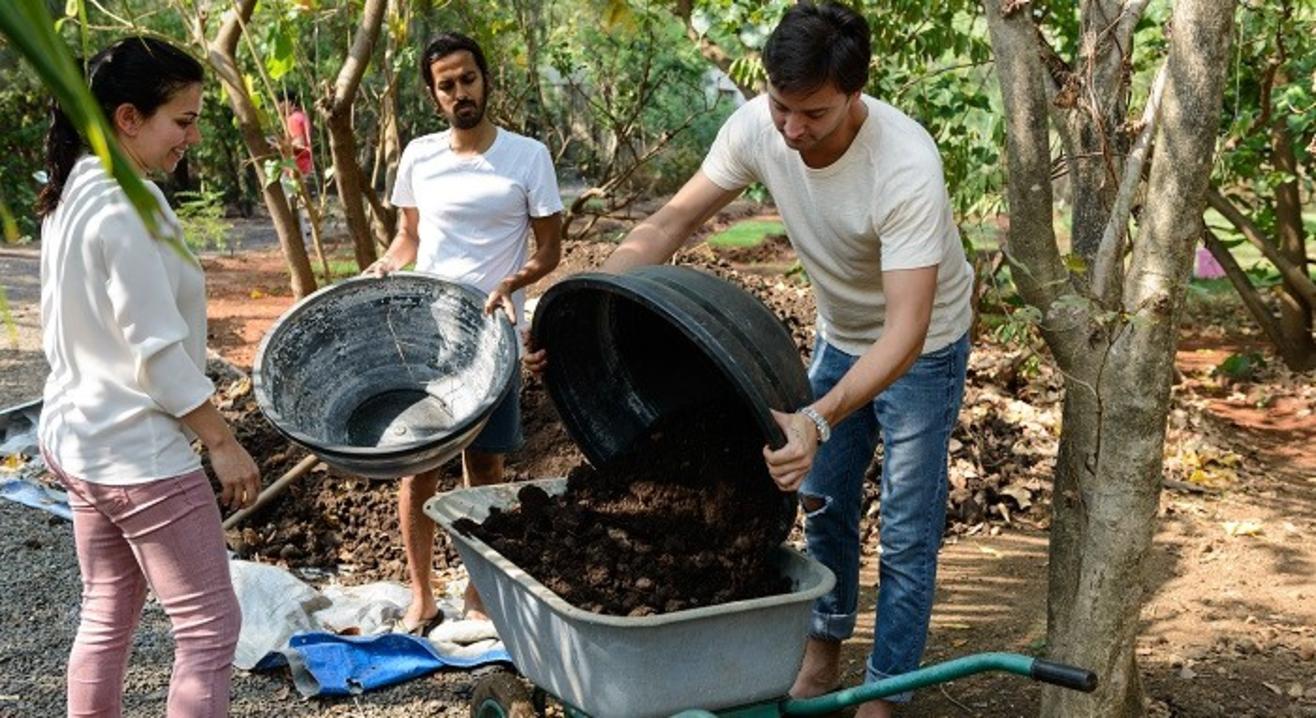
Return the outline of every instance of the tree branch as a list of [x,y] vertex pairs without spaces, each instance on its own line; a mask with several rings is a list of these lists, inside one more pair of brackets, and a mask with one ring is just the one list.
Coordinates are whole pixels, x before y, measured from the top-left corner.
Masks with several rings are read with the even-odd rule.
[[1049,104],[1044,91],[1046,76],[1038,51],[1036,26],[1027,12],[1006,13],[1001,0],[983,0],[1007,117],[1007,165],[1009,169],[1008,196],[1010,229],[1004,250],[1022,294],[1030,304],[1047,313],[1060,296],[1073,292],[1073,286],[1060,255],[1052,222],[1051,164],[1048,123]]
[[1279,324],[1266,306],[1244,270],[1239,266],[1238,262],[1210,229],[1205,229],[1203,233],[1204,244],[1224,270],[1227,277],[1237,292],[1249,313],[1257,323],[1270,341],[1284,358],[1286,363],[1292,365],[1290,359],[1299,359],[1298,354],[1288,342]]
[[1233,226],[1239,230],[1250,243],[1257,247],[1270,262],[1275,265],[1286,282],[1311,305],[1316,306],[1316,283],[1306,273],[1304,268],[1299,268],[1279,253],[1278,249],[1267,240],[1263,232],[1230,201],[1214,188],[1209,188],[1206,197],[1208,205],[1225,217]]
[[1121,49],[1125,49],[1126,56],[1131,54],[1132,36],[1150,0],[1127,0],[1122,8],[1119,16],[1116,21],[1115,34],[1116,41]]
[[358,87],[369,64],[387,6],[387,0],[366,0],[360,24],[354,37],[352,46],[335,81],[335,90],[331,110],[334,115],[349,111],[355,99]]
[[742,84],[732,77],[730,71],[733,60],[725,50],[705,35],[701,35],[694,27],[691,17],[692,13],[693,0],[677,0],[672,9],[673,14],[681,20],[688,38],[697,45],[702,56],[713,64],[733,82],[746,100],[754,98],[758,93],[757,89]]
[[1186,288],[1195,244],[1201,233],[1202,214],[1207,194],[1223,96],[1224,78],[1221,68],[1227,67],[1233,19],[1234,0],[1179,0],[1174,9],[1174,26],[1166,67],[1166,84],[1156,142],[1156,156],[1151,167],[1143,229],[1135,246],[1122,304],[1129,314],[1150,313],[1155,328],[1134,341],[1154,344],[1159,331],[1173,331],[1172,323],[1160,319],[1173,319]]
[[1142,127],[1125,163],[1124,171],[1117,197],[1098,249],[1093,277],[1093,287],[1099,299],[1108,307],[1117,303],[1117,294],[1122,278],[1122,262],[1124,254],[1124,243],[1133,198],[1142,178],[1144,166],[1156,127],[1167,74],[1165,65],[1161,66],[1155,77],[1141,121]]

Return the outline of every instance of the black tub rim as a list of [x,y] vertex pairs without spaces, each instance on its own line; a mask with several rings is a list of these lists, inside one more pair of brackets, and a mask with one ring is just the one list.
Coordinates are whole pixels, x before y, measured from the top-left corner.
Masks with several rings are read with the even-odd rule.
[[[270,424],[278,433],[332,463],[337,459],[352,464],[353,470],[360,471],[369,464],[377,463],[390,464],[425,451],[439,448],[444,441],[468,433],[473,425],[487,421],[488,417],[511,383],[513,372],[519,370],[518,361],[509,361],[494,382],[502,390],[481,399],[478,411],[443,434],[383,448],[331,444],[283,425],[284,417],[272,406],[264,376],[264,360],[269,346],[277,335],[292,319],[329,295],[343,292],[361,283],[385,281],[390,277],[408,278],[441,284],[454,289],[482,308],[486,297],[471,285],[446,279],[430,273],[408,270],[392,272],[384,277],[357,275],[321,288],[298,301],[273,322],[262,338],[252,365],[252,390],[260,410]],[[506,339],[516,348],[516,329],[502,311],[493,313],[500,335],[500,345]]]
[[[772,410],[788,413],[798,410],[799,406],[772,406],[772,398],[761,392],[745,373],[730,361],[731,356],[707,350],[719,342],[712,333],[669,300],[671,293],[680,297],[679,301],[696,301],[649,274],[648,270],[686,272],[723,282],[728,281],[696,269],[674,265],[647,265],[619,274],[598,271],[577,273],[560,281],[546,291],[536,306],[530,333],[536,348],[544,347],[545,316],[551,315],[553,305],[568,293],[592,290],[622,297],[657,315],[679,331],[704,354],[733,389],[733,393],[751,415],[769,447],[779,448],[786,443],[786,436],[772,415]],[[558,410],[568,434],[593,463],[607,458],[595,455],[598,451],[598,441],[582,430],[574,415],[575,407],[565,399],[567,390],[551,381],[545,381],[545,386]],[[798,397],[783,396],[789,403],[792,399],[804,406],[814,400],[806,378]],[[788,332],[772,310],[746,291],[746,296],[759,303],[767,314],[775,319],[785,338],[795,347]],[[652,294],[642,293],[641,286],[660,289]],[[784,394],[793,393],[789,386],[779,386]],[[742,287],[726,282],[743,291]]]

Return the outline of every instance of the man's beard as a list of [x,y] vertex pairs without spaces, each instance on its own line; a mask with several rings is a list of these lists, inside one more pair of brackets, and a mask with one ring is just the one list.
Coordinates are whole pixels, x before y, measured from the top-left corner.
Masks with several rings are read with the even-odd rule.
[[[468,130],[473,128],[480,124],[484,115],[484,104],[471,101],[464,101],[455,105],[449,119],[450,123],[457,129]],[[474,108],[474,112],[462,113],[467,108]]]

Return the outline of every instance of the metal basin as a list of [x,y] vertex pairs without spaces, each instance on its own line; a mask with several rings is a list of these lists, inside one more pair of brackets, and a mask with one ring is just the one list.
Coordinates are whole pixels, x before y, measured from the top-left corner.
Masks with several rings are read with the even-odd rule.
[[470,287],[421,273],[399,272],[382,279],[357,276],[316,292],[296,304],[275,323],[263,339],[253,367],[254,394],[263,414],[280,433],[344,471],[371,478],[394,478],[432,469],[456,455],[474,440],[512,380],[517,364],[516,333],[505,316],[483,314],[484,295]]

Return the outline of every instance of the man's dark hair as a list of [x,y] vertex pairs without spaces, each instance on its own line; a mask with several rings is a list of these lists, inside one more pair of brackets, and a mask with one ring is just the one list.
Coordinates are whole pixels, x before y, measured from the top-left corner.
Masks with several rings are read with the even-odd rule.
[[862,90],[867,82],[871,51],[870,28],[863,17],[849,8],[837,3],[818,4],[805,0],[790,8],[766,41],[762,55],[763,63],[770,83],[779,91],[789,93],[810,93],[830,83],[846,94]]
[[433,78],[431,66],[434,62],[455,52],[464,50],[470,52],[483,77],[487,94],[489,85],[489,74],[486,59],[478,43],[468,36],[453,32],[445,32],[432,39],[424,50],[420,63],[421,77],[427,93],[433,95]]

